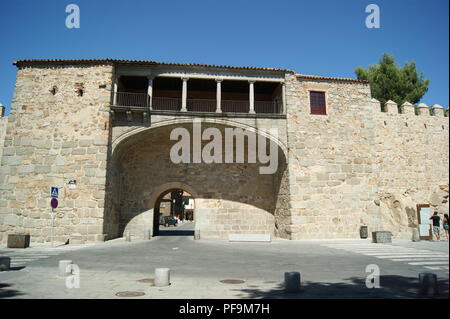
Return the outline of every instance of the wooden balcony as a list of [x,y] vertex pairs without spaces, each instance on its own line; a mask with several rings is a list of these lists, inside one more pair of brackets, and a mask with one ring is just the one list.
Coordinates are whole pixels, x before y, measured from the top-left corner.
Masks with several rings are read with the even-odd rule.
[[[162,97],[153,97],[151,100],[150,96],[144,93],[117,92],[115,95],[113,106],[122,107],[128,107],[134,109],[142,109],[168,111],[181,111],[182,105],[182,98]],[[210,99],[186,99],[187,112],[202,112],[215,113],[217,108],[217,101]],[[249,113],[249,101],[243,100],[221,100],[221,109],[223,113]],[[255,113],[264,114],[281,114],[281,103],[276,101],[255,101],[254,104]]]

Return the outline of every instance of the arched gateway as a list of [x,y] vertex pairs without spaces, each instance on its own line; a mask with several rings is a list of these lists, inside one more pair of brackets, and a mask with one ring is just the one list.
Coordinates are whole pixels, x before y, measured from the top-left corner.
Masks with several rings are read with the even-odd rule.
[[[203,238],[225,238],[231,233],[254,233],[277,235],[279,226],[286,222],[280,213],[284,206],[276,201],[282,197],[280,191],[286,166],[285,154],[280,141],[276,144],[277,168],[275,174],[260,174],[260,167],[264,165],[258,161],[254,163],[248,163],[248,137],[244,138],[245,161],[241,163],[191,163],[174,163],[170,156],[171,150],[178,141],[170,139],[171,131],[182,128],[189,132],[193,130],[193,121],[170,122],[153,126],[145,129],[135,129],[119,136],[113,144],[114,150],[107,181],[111,196],[108,207],[105,211],[105,229],[111,237],[122,236],[126,231],[137,237],[148,238],[155,235],[156,206],[161,196],[172,189],[183,189],[195,198],[196,231]],[[226,129],[237,128],[230,120],[228,126],[223,123],[212,123],[204,121],[201,129],[215,128],[225,136]],[[268,141],[276,138],[266,134],[262,139],[267,145],[266,152],[269,152]],[[225,158],[226,147],[222,147],[222,158]],[[209,141],[203,141],[203,147]],[[237,152],[235,143],[233,150]],[[250,127],[245,124],[240,127]],[[258,129],[252,129],[258,133]]]
[[[149,201],[147,204],[148,207],[153,207],[153,228],[152,236],[156,236],[160,234],[159,230],[161,222],[160,218],[166,216],[181,217],[182,220],[188,220],[183,216],[179,216],[180,212],[176,212],[173,201],[174,199],[172,193],[177,192],[181,192],[181,199],[184,199],[183,195],[187,193],[194,203],[197,196],[197,194],[193,188],[183,183],[177,182],[167,183],[160,186],[155,189],[150,197]],[[165,213],[161,207],[165,197],[170,198],[167,200],[171,202],[167,208]],[[166,223],[162,223],[163,225]]]

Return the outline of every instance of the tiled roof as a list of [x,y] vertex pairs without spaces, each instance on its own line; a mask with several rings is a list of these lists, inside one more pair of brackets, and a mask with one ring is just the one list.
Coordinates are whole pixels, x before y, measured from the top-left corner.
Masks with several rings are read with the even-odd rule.
[[290,73],[295,73],[291,70],[274,68],[250,67],[227,66],[219,65],[200,64],[194,63],[174,63],[139,60],[113,59],[31,59],[29,60],[20,60],[13,62],[13,65],[19,67],[27,65],[36,64],[57,64],[61,65],[66,64],[122,64],[150,65],[156,65],[179,66],[205,67],[216,68],[222,68],[244,70],[276,71]]
[[[234,66],[188,63],[180,63],[160,62],[145,60],[112,59],[30,59],[26,60],[22,60],[14,61],[13,64],[18,67],[30,65],[49,64],[59,65],[88,64],[125,64],[148,65],[182,66],[221,68],[240,70],[247,70],[270,71],[290,73],[295,73],[294,71],[286,69],[255,67],[244,67]],[[348,78],[343,78],[319,76],[299,74],[295,74],[298,79],[320,80],[335,81],[340,81],[360,83],[368,83],[368,81]]]
[[365,80],[361,80],[348,78],[342,78],[330,77],[318,76],[310,75],[296,74],[296,77],[299,79],[321,80],[336,81],[352,82],[361,83],[369,83],[369,82]]

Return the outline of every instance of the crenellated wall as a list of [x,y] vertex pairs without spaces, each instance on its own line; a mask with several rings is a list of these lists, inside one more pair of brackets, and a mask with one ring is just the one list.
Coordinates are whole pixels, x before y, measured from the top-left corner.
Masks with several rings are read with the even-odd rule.
[[[392,100],[383,105],[371,98],[369,84],[357,81],[298,77],[287,75],[287,116],[289,160],[288,169],[289,173],[290,213],[291,223],[289,232],[292,239],[313,238],[358,238],[360,226],[369,226],[369,231],[390,230],[396,238],[411,238],[412,227],[417,227],[417,204],[429,204],[441,214],[448,213],[448,160],[449,156],[448,111],[437,104],[431,108],[422,103],[417,106],[406,103],[399,108]],[[325,91],[327,106],[327,115],[310,115],[309,91]]]
[[430,204],[433,210],[437,210],[441,215],[449,211],[448,197],[449,173],[449,122],[447,112],[441,105],[435,105],[431,108],[422,103],[417,106],[406,103],[399,107],[395,102],[389,101],[382,107],[377,100],[372,100],[375,118],[375,137],[376,165],[380,211],[383,221],[382,228],[391,231],[399,238],[411,238],[411,227],[417,227],[417,221],[416,204]]

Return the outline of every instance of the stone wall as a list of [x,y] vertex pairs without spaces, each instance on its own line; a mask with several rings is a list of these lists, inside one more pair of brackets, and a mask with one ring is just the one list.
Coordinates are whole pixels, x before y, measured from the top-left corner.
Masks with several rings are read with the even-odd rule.
[[[360,226],[367,225],[374,227],[380,222],[378,208],[374,203],[377,192],[377,183],[375,169],[375,144],[374,118],[369,85],[365,83],[314,79],[298,79],[293,75],[287,75],[287,116],[289,155],[289,180],[291,225],[290,230],[290,239],[319,238],[358,238]],[[326,92],[327,115],[310,115],[309,90]]]
[[[378,101],[371,99],[369,86],[363,83],[327,80],[295,78],[287,76],[288,111],[289,181],[291,228],[291,239],[314,238],[359,238],[359,226],[368,226],[370,232],[380,230],[390,230],[395,238],[411,238],[412,228],[417,227],[417,204],[429,204],[441,214],[448,213],[448,164],[449,152],[448,117],[444,117],[444,109],[438,105],[431,109],[422,103],[417,108],[408,103],[400,107],[391,101],[382,107]],[[310,115],[308,90],[326,92],[327,115]]]
[[[28,232],[34,242],[50,241],[51,211],[49,203],[50,186],[60,186],[59,204],[54,230],[56,241],[66,241],[71,234],[78,233],[82,235],[84,240],[94,241],[102,239],[102,235],[109,122],[110,91],[112,82],[112,65],[75,65],[53,66],[44,65],[29,67],[21,67],[18,71],[3,151],[0,175],[0,242],[5,242],[7,233]],[[73,179],[77,181],[77,188],[69,191],[67,182]]]
[[[164,114],[153,114],[147,123],[143,116],[126,123],[109,119],[113,65],[103,64],[53,65],[45,64],[19,68],[10,116],[0,120],[0,242],[5,242],[7,233],[28,232],[34,242],[50,241],[51,220],[49,202],[49,190],[52,185],[60,187],[59,207],[54,229],[57,241],[65,241],[73,234],[81,234],[83,241],[95,241],[122,236],[125,231],[144,238],[150,237],[153,224],[153,210],[158,197],[172,188],[183,188],[195,197],[196,230],[205,238],[224,238],[230,233],[265,233],[288,239],[321,238],[359,238],[360,226],[369,226],[369,231],[390,230],[396,238],[410,238],[412,228],[417,226],[416,204],[429,204],[441,213],[448,213],[448,120],[442,108],[435,106],[431,116],[429,107],[420,104],[417,110],[407,103],[400,108],[390,102],[383,106],[371,99],[369,85],[363,82],[333,79],[308,78],[287,73],[285,81],[287,114],[267,116],[212,114],[208,115]],[[257,164],[173,164],[168,155],[174,142],[169,139],[170,129],[184,127],[190,130],[194,119],[202,121],[202,127],[231,128],[235,127],[261,129],[278,128],[279,171],[272,175],[260,175]],[[327,115],[310,115],[309,90],[326,92]],[[68,180],[77,180],[77,189],[68,189]]]
[[442,215],[449,212],[448,196],[449,162],[449,124],[448,117],[444,117],[444,109],[437,105],[431,109],[423,103],[417,109],[407,102],[400,108],[393,102],[389,101],[383,108],[384,112],[381,112],[380,102],[373,100],[373,108],[378,111],[375,112],[376,156],[376,164],[378,176],[380,213],[383,221],[382,228],[390,231],[398,238],[411,238],[412,228],[417,227],[418,219],[416,208],[417,204],[431,204],[432,210],[436,210]]
[[3,152],[3,147],[6,134],[6,130],[8,121],[8,118],[4,116],[5,107],[0,104],[0,160],[1,160]]

